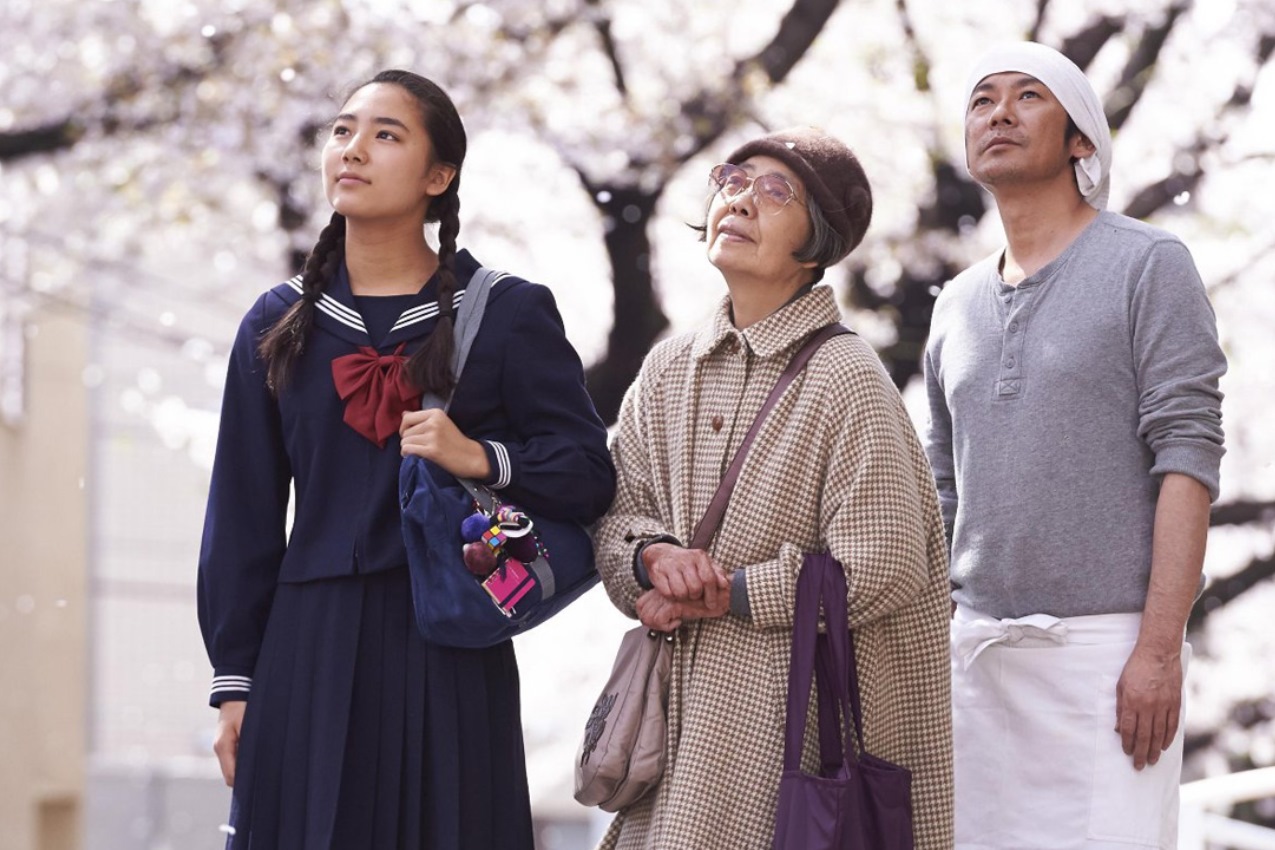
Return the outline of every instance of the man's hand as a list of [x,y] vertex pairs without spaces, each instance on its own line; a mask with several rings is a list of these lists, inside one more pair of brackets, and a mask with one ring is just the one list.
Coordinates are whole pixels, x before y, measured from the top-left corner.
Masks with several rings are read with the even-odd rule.
[[1152,545],[1151,573],[1138,639],[1117,685],[1116,730],[1121,736],[1124,752],[1132,757],[1137,771],[1158,761],[1160,753],[1169,747],[1178,730],[1183,680],[1181,657],[1183,635],[1201,574],[1209,521],[1209,490],[1200,482],[1182,473],[1166,473],[1162,481],[1157,502]]
[[237,752],[246,702],[242,701],[226,701],[219,706],[219,716],[213,749],[218,759],[226,786],[233,788],[237,759]]
[[689,549],[667,543],[656,543],[646,547],[642,554],[644,566],[655,590],[668,600],[675,602],[702,602],[704,608],[709,611],[724,610],[729,606],[730,581],[705,550]]
[[410,411],[404,413],[400,428],[402,456],[416,455],[436,463],[452,475],[483,480],[490,476],[490,468],[485,451],[481,444],[466,437],[455,425],[446,413],[438,409]]
[[1162,751],[1168,749],[1178,732],[1183,681],[1180,647],[1175,651],[1157,651],[1135,646],[1117,684],[1116,721],[1115,730],[1120,734],[1124,752],[1132,757],[1136,771],[1149,764],[1156,764]]

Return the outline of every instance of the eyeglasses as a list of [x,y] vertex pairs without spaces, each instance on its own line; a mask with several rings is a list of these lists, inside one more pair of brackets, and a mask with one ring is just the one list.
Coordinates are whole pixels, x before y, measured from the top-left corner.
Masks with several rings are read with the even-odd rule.
[[741,167],[727,163],[716,165],[710,172],[710,184],[727,202],[750,190],[760,210],[771,215],[779,213],[792,201],[796,199],[796,193],[791,184],[779,173],[767,173],[752,177]]

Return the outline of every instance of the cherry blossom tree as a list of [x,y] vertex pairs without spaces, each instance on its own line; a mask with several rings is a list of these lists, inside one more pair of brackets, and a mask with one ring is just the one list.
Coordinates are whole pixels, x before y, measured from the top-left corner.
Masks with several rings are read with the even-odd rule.
[[[720,293],[694,281],[709,279],[685,223],[702,213],[706,169],[749,135],[797,123],[818,123],[856,147],[874,184],[878,213],[865,244],[829,275],[858,329],[874,344],[899,387],[914,385],[934,300],[945,280],[997,246],[998,225],[988,197],[965,172],[960,132],[964,71],[992,40],[1034,38],[1058,47],[1087,71],[1099,89],[1117,142],[1113,208],[1179,232],[1191,247],[1212,294],[1229,358],[1225,500],[1214,512],[1217,539],[1244,540],[1224,578],[1209,585],[1192,615],[1191,628],[1207,647],[1214,614],[1272,588],[1275,501],[1269,365],[1275,357],[1267,328],[1275,316],[1275,144],[1275,9],[1262,0],[1104,0],[941,3],[936,0],[742,0],[683,3],[654,0],[275,0],[269,4],[242,0],[9,0],[0,17],[10,41],[0,65],[0,259],[2,316],[11,323],[36,305],[83,313],[106,333],[154,347],[157,355],[197,360],[215,375],[248,296],[297,269],[326,214],[315,177],[316,141],[343,90],[385,66],[411,67],[437,79],[453,94],[481,151],[466,175],[466,232],[529,257],[537,267],[579,282],[563,305],[570,331],[588,340],[590,386],[600,410],[610,419],[649,346],[666,331],[687,327]],[[1250,695],[1235,702],[1229,719],[1249,730],[1272,729],[1275,705]],[[1201,734],[1188,744],[1201,752],[1229,745],[1215,733]],[[207,387],[188,393],[191,408],[213,405]],[[1245,758],[1232,741],[1231,762]]]

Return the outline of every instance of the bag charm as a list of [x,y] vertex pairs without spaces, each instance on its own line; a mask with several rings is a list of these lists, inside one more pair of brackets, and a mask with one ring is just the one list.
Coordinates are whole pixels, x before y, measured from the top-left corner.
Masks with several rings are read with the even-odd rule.
[[515,606],[535,585],[535,580],[525,565],[545,555],[534,532],[534,523],[526,513],[510,506],[495,504],[493,513],[488,513],[474,500],[474,511],[461,522],[462,555],[465,566],[481,583],[484,589],[506,617],[516,614]]
[[485,578],[497,569],[504,567],[509,558],[527,564],[542,556],[547,557],[534,531],[534,523],[524,512],[506,505],[497,506],[493,515],[487,513],[475,502],[475,512],[464,519],[461,524],[462,553],[467,568],[478,577]]
[[467,569],[477,577],[484,578],[496,570],[498,564],[497,557],[494,551],[482,542],[468,542],[462,549],[464,562]]

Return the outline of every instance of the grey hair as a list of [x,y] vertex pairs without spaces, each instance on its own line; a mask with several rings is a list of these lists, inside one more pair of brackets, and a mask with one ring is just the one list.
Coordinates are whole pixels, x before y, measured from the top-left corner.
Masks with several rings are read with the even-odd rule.
[[848,253],[846,240],[831,226],[812,195],[808,193],[806,204],[811,223],[811,233],[805,244],[792,255],[799,262],[816,262],[818,267],[816,280],[820,279],[824,269],[840,260]]

